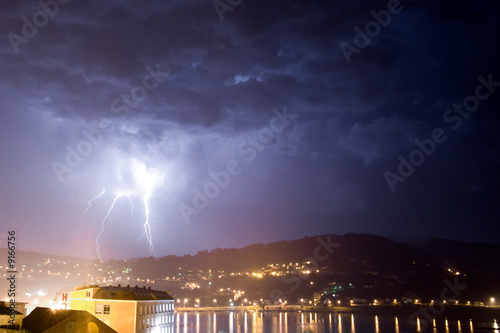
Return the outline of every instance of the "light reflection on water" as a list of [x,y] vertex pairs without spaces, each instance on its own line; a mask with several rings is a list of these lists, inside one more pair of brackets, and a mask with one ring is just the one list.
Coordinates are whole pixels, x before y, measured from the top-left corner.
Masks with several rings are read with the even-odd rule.
[[[419,331],[437,333],[452,333],[481,332],[480,327],[475,327],[475,323],[469,320],[461,320],[435,319],[428,323],[423,319],[417,318],[416,325],[410,325],[408,318],[395,316],[378,316],[358,314],[317,313],[313,312],[261,312],[228,311],[224,312],[176,312],[174,326],[157,332],[174,333],[172,332],[221,333],[299,333],[305,332],[324,333],[415,333]],[[489,324],[489,332],[499,333],[498,324],[492,320]]]

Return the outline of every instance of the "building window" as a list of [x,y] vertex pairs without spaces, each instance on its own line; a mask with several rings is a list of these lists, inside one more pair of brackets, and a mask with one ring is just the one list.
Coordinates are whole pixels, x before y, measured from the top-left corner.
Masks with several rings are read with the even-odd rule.
[[96,303],[95,308],[95,314],[110,314],[110,305],[108,305]]
[[91,292],[90,291],[86,291],[85,297],[88,298],[92,297],[91,296]]

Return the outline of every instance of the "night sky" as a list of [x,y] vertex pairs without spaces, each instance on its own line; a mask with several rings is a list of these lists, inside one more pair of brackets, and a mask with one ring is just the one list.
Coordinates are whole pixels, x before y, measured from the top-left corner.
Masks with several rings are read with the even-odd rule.
[[102,259],[193,253],[206,249],[235,247],[322,234],[367,233],[399,237],[434,237],[498,243],[500,231],[500,26],[498,1],[362,1],[252,0],[112,1],[46,0],[39,1],[2,1],[0,8],[0,171],[0,214],[2,239],[11,228],[18,234],[18,249],[95,258],[99,250]]

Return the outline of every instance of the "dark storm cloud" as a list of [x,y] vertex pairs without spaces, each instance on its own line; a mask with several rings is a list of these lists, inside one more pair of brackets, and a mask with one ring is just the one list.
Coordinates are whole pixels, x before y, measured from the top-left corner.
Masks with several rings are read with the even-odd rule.
[[[354,45],[355,26],[363,30],[375,12],[387,9],[389,1],[243,1],[231,11],[225,11],[222,23],[211,1],[154,2],[87,2],[73,0],[59,6],[58,12],[15,52],[7,34],[22,34],[23,16],[30,20],[42,9],[36,1],[9,2],[0,9],[0,29],[4,37],[0,47],[1,144],[3,157],[2,202],[3,219],[19,226],[29,239],[35,237],[29,227],[34,219],[43,221],[45,240],[32,249],[58,251],[70,243],[94,256],[88,239],[54,242],[56,235],[81,230],[82,234],[96,236],[113,191],[125,191],[134,186],[134,160],[163,175],[171,197],[153,197],[151,222],[158,253],[183,253],[211,247],[240,246],[247,243],[299,237],[326,232],[371,232],[386,235],[417,234],[468,239],[491,240],[499,213],[493,200],[498,189],[499,139],[498,92],[493,92],[457,131],[443,121],[443,112],[473,93],[480,75],[500,82],[498,5],[494,2],[401,1],[402,10],[348,63],[339,45],[343,42]],[[397,172],[399,154],[406,158],[416,148],[414,140],[428,138],[435,127],[446,128],[448,139],[392,193],[383,175],[385,171]],[[213,180],[209,174],[223,171],[233,159],[242,170],[186,224],[178,205],[182,203],[192,207],[195,194]],[[123,220],[123,232],[131,239],[142,232],[141,206],[135,220],[125,213],[124,201],[114,220]],[[111,252],[120,240],[108,231],[107,257],[147,255],[144,242],[132,247],[128,253]],[[81,216],[90,199],[106,187],[109,195],[88,214]],[[90,139],[90,152],[68,166],[68,149],[76,151]],[[272,124],[277,112],[285,113],[297,116],[279,131]],[[54,172],[54,161],[69,168],[61,175]],[[479,220],[475,232],[464,231]]]

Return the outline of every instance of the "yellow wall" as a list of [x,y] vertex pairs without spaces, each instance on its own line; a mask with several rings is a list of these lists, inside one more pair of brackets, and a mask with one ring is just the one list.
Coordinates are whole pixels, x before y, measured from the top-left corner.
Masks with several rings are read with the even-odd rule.
[[119,332],[128,333],[135,333],[135,302],[131,301],[107,300],[99,300],[98,303],[107,304],[111,306],[109,315],[94,315],[98,318],[102,320],[107,323],[109,321],[108,325],[114,329]]
[[[10,321],[13,319],[9,316],[11,315],[1,315],[0,318],[0,325],[10,325],[12,324],[8,321]],[[14,325],[19,325],[20,328],[22,325],[23,316],[21,315],[17,315],[15,316]]]
[[75,310],[83,310],[87,311],[92,314],[95,315],[95,301],[93,300],[87,300],[71,299],[70,308],[70,309]]
[[[89,289],[70,292],[70,308],[74,310],[83,310],[87,311],[102,321],[115,330],[121,333],[135,333],[135,319],[136,315],[135,310],[136,301],[110,300],[103,300],[87,298],[85,297],[86,293]],[[95,311],[96,304],[103,304],[110,305],[110,314],[96,314]]]

